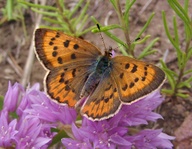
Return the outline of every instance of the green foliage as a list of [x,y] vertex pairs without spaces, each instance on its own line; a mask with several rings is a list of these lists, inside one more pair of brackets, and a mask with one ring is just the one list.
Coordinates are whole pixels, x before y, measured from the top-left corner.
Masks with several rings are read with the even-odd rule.
[[[90,31],[93,27],[92,27],[85,29],[87,22],[89,16],[86,13],[89,5],[89,1],[86,1],[84,5],[84,0],[82,0],[78,1],[75,7],[71,10],[67,9],[65,5],[64,0],[56,0],[56,6],[44,6],[37,4],[31,3],[24,1],[20,1],[20,3],[22,3],[30,7],[33,11],[43,15],[43,20],[45,20],[46,21],[48,25],[44,26],[41,26],[41,27],[64,31],[69,34],[77,37],[82,35]],[[80,13],[78,13],[80,7],[81,9]]]
[[52,142],[49,146],[50,148],[54,145],[58,143],[60,143],[62,138],[69,138],[69,137],[66,132],[67,131],[56,129],[57,128],[53,128],[52,127],[51,132],[57,132],[57,134],[53,137]]
[[24,10],[28,7],[27,6],[22,4],[17,1],[11,0],[7,0],[6,3],[6,4],[5,8],[1,8],[0,10],[3,14],[3,16],[0,20],[0,26],[4,23],[8,21],[12,21],[13,20],[17,21],[21,21],[23,29],[25,36],[27,35],[26,30],[25,23],[24,14],[23,16],[24,12],[23,14]]
[[[148,39],[149,39],[150,35],[147,35],[140,40],[136,41],[131,41],[130,39],[129,28],[129,12],[132,6],[136,1],[137,0],[126,0],[126,4],[124,9],[124,13],[123,13],[121,8],[120,1],[118,0],[110,0],[117,14],[119,20],[119,24],[114,24],[106,26],[103,27],[93,16],[92,19],[95,23],[95,24],[99,24],[101,29],[99,30],[96,28],[95,28],[91,31],[96,32],[102,31],[103,32],[117,43],[120,49],[123,54],[124,55],[128,55],[134,57],[138,59],[142,59],[144,57],[154,53],[155,52],[157,51],[153,50],[152,51],[152,47],[158,39],[159,38],[157,38],[150,42],[148,46],[142,51],[138,57],[135,56],[134,50],[136,45],[145,43]],[[152,13],[148,20],[141,30],[135,37],[135,39],[140,38],[145,30],[146,30],[155,14],[153,13]],[[123,33],[125,37],[125,41],[117,37],[112,33],[109,31],[113,29],[118,29],[117,28],[122,30]],[[120,46],[119,45],[122,45],[123,47],[123,48]]]
[[[135,46],[139,44],[143,44],[145,42],[149,39],[150,35],[147,35],[140,40],[138,41],[131,41],[129,36],[129,12],[132,6],[136,1],[137,0],[126,0],[125,10],[124,14],[122,11],[119,0],[110,0],[110,1],[114,8],[118,16],[119,20],[119,24],[114,24],[106,26],[102,26],[93,16],[91,17],[93,21],[95,24],[99,24],[101,28],[101,30],[97,29],[96,25],[86,28],[85,27],[88,21],[89,17],[86,13],[89,5],[89,1],[82,0],[78,1],[75,7],[71,10],[67,9],[65,5],[64,0],[56,0],[56,6],[44,6],[37,4],[31,3],[21,0],[19,0],[19,2],[26,5],[30,7],[33,11],[43,15],[43,19],[47,22],[47,26],[40,26],[46,28],[47,28],[64,31],[64,32],[77,37],[82,35],[92,30],[92,32],[103,32],[115,41],[118,45],[122,45],[120,47],[121,52],[125,55],[129,55],[133,57],[136,57],[134,52]],[[151,41],[151,42],[143,51],[137,58],[140,59],[155,52],[156,51],[151,49],[154,44],[158,39],[158,38]],[[142,29],[135,37],[135,39],[136,39],[142,36],[143,32],[146,30],[155,14],[153,12]],[[115,29],[117,28],[121,29],[124,34],[125,38],[125,40],[120,39],[110,32],[110,30]],[[80,8],[81,8],[80,13],[78,13],[79,9]]]
[[2,96],[0,96],[0,112],[3,108],[4,97]]
[[[174,32],[172,36],[166,19],[166,15],[164,11],[162,13],[163,20],[165,31],[167,35],[168,38],[176,51],[177,55],[177,65],[179,70],[179,74],[169,69],[163,61],[161,61],[164,70],[167,76],[167,78],[171,87],[171,89],[164,89],[163,92],[168,94],[174,97],[178,96],[184,98],[188,97],[189,95],[184,92],[183,89],[186,88],[191,88],[192,79],[191,72],[192,74],[192,69],[186,70],[186,67],[187,63],[192,56],[192,49],[191,45],[192,39],[192,21],[188,12],[189,0],[185,0],[184,2],[184,6],[183,7],[179,4],[177,0],[168,0],[168,2],[170,6],[174,11],[179,18],[180,18],[184,25],[185,41],[185,43],[182,42],[182,45],[180,39],[182,35],[179,36],[178,31],[177,22],[177,18],[173,16],[173,30]],[[185,45],[185,47],[181,46]],[[190,76],[188,77],[185,76]]]

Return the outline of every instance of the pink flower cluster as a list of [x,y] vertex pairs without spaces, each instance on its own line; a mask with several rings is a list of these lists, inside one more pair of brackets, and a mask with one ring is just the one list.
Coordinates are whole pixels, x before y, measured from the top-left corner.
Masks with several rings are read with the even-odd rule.
[[151,129],[143,130],[133,135],[129,135],[129,127],[133,126],[137,126],[141,124],[148,124],[148,121],[155,121],[160,118],[163,118],[158,114],[152,111],[164,100],[158,92],[156,92],[131,105],[123,106],[119,113],[110,119],[96,122],[91,121],[85,118],[82,121],[81,127],[79,127],[75,124],[77,115],[76,110],[71,108],[54,103],[47,97],[45,93],[39,90],[39,85],[37,84],[25,91],[23,87],[20,84],[16,83],[12,86],[9,82],[9,87],[4,99],[4,103],[2,109],[0,109],[0,147],[8,148],[9,147],[13,147],[17,149],[24,149],[28,148],[41,149],[48,148],[57,132],[52,132],[51,129],[56,127],[58,130],[59,123],[63,125],[71,125],[72,129],[72,138],[62,138],[61,141],[64,146],[69,149],[93,149],[91,148],[114,149],[116,148],[121,149],[129,149],[133,148],[144,149],[152,148],[171,149],[173,146],[170,141],[174,139],[174,137],[169,136],[162,132],[162,129],[153,130]]

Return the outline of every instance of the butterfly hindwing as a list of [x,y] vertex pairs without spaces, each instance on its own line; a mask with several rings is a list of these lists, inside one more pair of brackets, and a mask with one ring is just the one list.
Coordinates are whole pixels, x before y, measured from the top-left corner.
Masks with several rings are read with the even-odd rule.
[[83,63],[87,63],[92,60],[96,60],[97,56],[101,54],[99,50],[96,47],[89,43],[79,38],[74,38],[76,37],[69,36],[61,32],[47,29],[37,29],[35,32],[35,43],[36,51],[37,55],[42,62],[45,67],[50,70],[57,67],[66,66],[64,65],[70,66],[70,64],[76,65],[76,67],[80,66],[82,62]]
[[93,71],[91,67],[88,67],[82,66],[77,68],[73,68],[67,69],[68,68],[58,69],[54,69],[54,71],[50,71],[45,79],[46,90],[48,94],[52,99],[57,100],[57,102],[69,105],[71,107],[75,107],[76,103],[79,101],[80,93],[85,81],[89,74]]
[[87,117],[93,120],[100,120],[105,119],[111,117],[116,114],[121,107],[121,103],[120,101],[116,83],[114,83],[114,80],[108,70],[104,73],[98,85],[94,91],[88,98],[88,99],[84,104],[81,110],[81,113]]
[[165,75],[163,71],[159,68],[151,64],[146,63],[129,57],[123,56],[117,56],[111,60],[112,68],[111,74],[113,75],[117,84],[120,98],[123,103],[130,104],[145,96],[158,88],[163,83],[165,79]]

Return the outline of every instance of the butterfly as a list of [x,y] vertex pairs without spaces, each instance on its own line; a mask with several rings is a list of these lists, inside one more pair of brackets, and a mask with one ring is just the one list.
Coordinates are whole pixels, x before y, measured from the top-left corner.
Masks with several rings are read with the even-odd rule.
[[104,120],[110,118],[118,113],[122,105],[129,105],[139,100],[160,87],[165,79],[165,73],[159,68],[154,65],[125,56],[120,56],[112,57],[111,50],[106,51],[103,55],[98,48],[92,44],[82,39],[70,36],[62,32],[40,28],[35,31],[35,45],[36,49],[35,52],[38,58],[47,71],[44,81],[44,86],[45,90],[51,99],[58,102],[73,108],[81,107],[80,111],[82,115],[94,121]]

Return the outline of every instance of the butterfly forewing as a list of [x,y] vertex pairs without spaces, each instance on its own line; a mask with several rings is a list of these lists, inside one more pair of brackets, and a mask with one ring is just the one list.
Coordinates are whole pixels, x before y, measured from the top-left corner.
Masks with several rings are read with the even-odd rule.
[[116,57],[111,60],[112,68],[111,74],[114,76],[116,84],[117,84],[118,88],[119,94],[121,101],[127,104],[130,104],[143,97],[155,90],[163,83],[165,79],[165,75],[163,71],[159,68],[151,64],[146,63],[129,57],[123,56],[120,56]]
[[117,91],[117,86],[115,82],[110,73],[109,68],[103,75],[98,85],[92,94],[90,95],[88,99],[83,106],[81,110],[82,114],[89,118],[93,120],[100,120],[109,118],[116,114],[121,107],[121,103],[119,97],[119,95]]
[[37,29],[35,33],[35,43],[36,51],[37,55],[47,69],[51,69],[62,66],[71,64],[71,63],[76,65],[76,67],[80,66],[81,64],[91,60],[96,60],[97,56],[101,54],[99,50],[96,47],[85,41],[75,37],[69,36],[61,32],[51,30],[47,29]]

